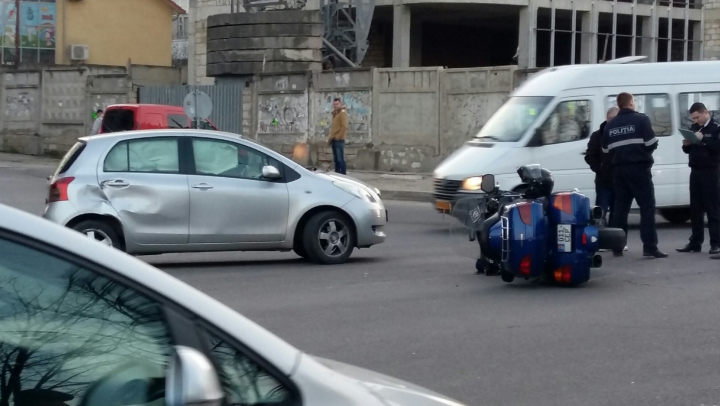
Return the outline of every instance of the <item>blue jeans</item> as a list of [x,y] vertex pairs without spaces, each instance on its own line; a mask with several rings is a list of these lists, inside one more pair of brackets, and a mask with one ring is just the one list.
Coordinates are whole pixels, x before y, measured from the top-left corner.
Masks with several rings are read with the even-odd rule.
[[601,207],[603,214],[603,220],[606,225],[611,224],[607,216],[608,211],[611,212],[611,217],[613,212],[614,200],[614,189],[606,187],[596,186],[596,200],[595,205]]
[[332,150],[334,162],[335,172],[342,174],[346,174],[346,165],[344,153],[345,140],[332,140]]

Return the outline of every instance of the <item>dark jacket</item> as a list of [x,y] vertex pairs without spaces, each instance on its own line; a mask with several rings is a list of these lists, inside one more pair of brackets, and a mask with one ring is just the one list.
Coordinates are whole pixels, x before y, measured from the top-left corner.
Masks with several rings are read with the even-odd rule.
[[585,160],[595,174],[595,182],[597,186],[612,188],[613,184],[612,157],[608,154],[604,153],[602,149],[602,139],[605,127],[608,122],[603,122],[598,130],[592,133],[589,139],[587,150],[585,156]]
[[643,165],[649,167],[653,166],[654,160],[652,155],[658,144],[658,139],[655,135],[649,118],[645,115],[630,109],[621,109],[616,117],[605,127],[602,140],[603,152],[610,154],[613,166],[626,165]]
[[704,136],[700,143],[686,146],[682,146],[683,151],[689,155],[689,166],[692,168],[701,168],[716,169],[720,168],[720,125],[713,119],[702,129],[697,123],[691,126],[690,130],[694,132],[700,131]]

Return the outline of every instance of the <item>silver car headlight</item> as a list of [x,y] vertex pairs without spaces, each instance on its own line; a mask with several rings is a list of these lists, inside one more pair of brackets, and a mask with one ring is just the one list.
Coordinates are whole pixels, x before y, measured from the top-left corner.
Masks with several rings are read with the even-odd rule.
[[333,182],[334,185],[348,193],[353,195],[358,198],[371,203],[377,203],[378,199],[375,197],[373,192],[366,189],[350,183],[338,181]]

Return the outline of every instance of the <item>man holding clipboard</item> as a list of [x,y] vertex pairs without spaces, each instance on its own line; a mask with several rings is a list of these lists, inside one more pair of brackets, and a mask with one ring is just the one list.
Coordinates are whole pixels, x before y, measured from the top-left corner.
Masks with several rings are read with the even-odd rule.
[[705,105],[701,103],[694,103],[689,111],[694,123],[689,130],[680,129],[684,138],[682,148],[685,153],[689,155],[689,164],[691,168],[690,183],[690,197],[692,229],[692,234],[689,242],[685,247],[677,249],[678,252],[701,252],[704,239],[704,218],[706,213],[708,218],[710,241],[710,254],[720,254],[720,127],[716,121],[712,119]]

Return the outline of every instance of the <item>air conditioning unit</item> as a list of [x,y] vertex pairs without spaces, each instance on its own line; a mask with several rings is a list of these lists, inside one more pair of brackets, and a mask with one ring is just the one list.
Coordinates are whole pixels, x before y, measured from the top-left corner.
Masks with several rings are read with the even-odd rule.
[[86,45],[70,45],[70,59],[74,61],[85,61],[89,59],[89,47]]

